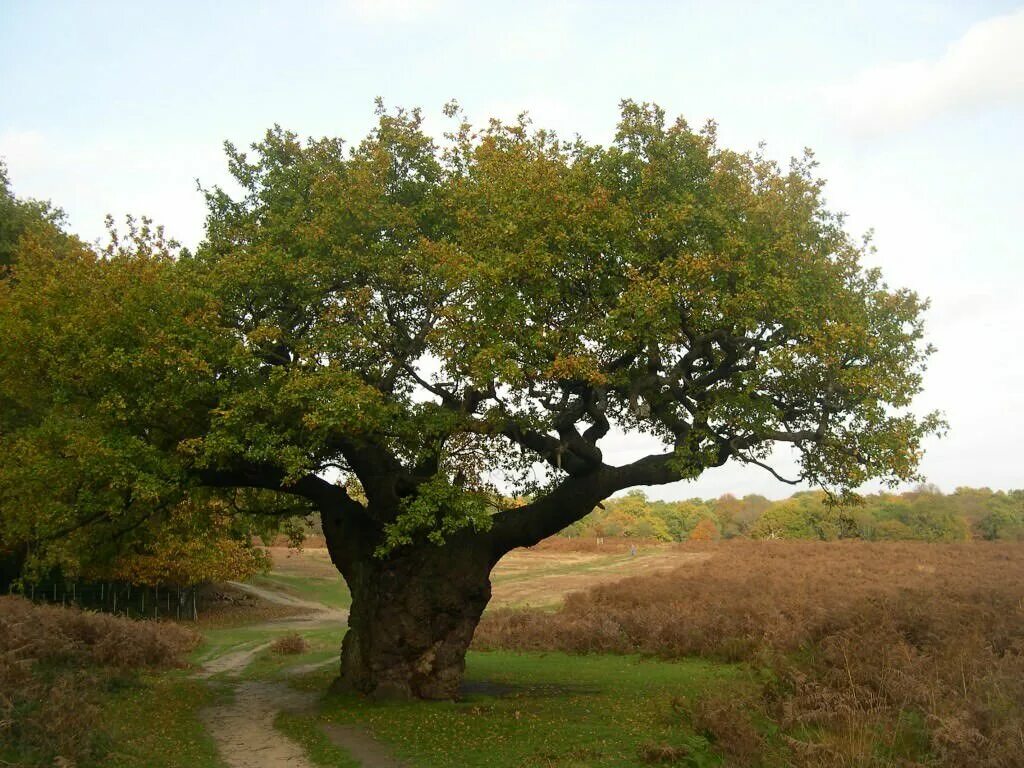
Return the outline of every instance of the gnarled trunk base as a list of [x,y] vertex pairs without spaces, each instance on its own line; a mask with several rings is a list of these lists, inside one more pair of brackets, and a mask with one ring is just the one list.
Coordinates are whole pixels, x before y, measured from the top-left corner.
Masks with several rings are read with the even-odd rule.
[[463,541],[440,547],[432,545],[411,546],[382,559],[370,557],[346,564],[344,571],[352,596],[348,631],[342,644],[340,686],[375,696],[434,699],[456,698],[465,667],[465,656],[477,624],[491,594],[489,575],[492,564],[489,549]]

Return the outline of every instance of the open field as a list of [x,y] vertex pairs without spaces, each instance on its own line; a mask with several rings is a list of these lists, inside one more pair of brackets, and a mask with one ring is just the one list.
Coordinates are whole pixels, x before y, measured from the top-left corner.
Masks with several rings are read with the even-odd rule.
[[[543,544],[536,548],[515,550],[501,560],[492,573],[493,596],[489,608],[508,607],[553,607],[560,603],[567,594],[630,576],[670,569],[707,557],[706,553],[684,550],[676,546],[656,543],[640,543],[635,556],[631,555],[629,541],[611,540],[600,547],[588,542],[574,542],[566,544]],[[251,583],[342,609],[350,605],[350,595],[324,547],[308,546],[298,551],[282,545],[268,548],[274,567],[268,575],[255,577]]]
[[[245,588],[270,600],[256,603],[251,622],[203,627],[203,643],[189,655],[192,670],[123,669],[93,699],[96,732],[75,766],[157,766],[161,768],[261,768],[272,766],[558,766],[981,766],[1024,766],[1024,546],[1005,544],[902,544],[743,542],[639,547],[635,557],[620,542],[602,547],[557,543],[510,554],[494,572],[494,597],[468,658],[463,700],[446,703],[373,702],[349,695],[324,695],[334,675],[348,595],[322,550],[273,550],[274,570]],[[297,654],[276,653],[272,641],[297,632],[304,640]],[[52,765],[39,754],[28,759],[8,751],[1,757],[19,765]],[[282,616],[267,610],[267,604],[291,610]]]

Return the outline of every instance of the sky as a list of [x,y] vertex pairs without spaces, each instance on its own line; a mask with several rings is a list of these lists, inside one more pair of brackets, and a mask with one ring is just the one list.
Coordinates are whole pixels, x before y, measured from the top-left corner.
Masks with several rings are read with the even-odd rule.
[[[17,195],[51,199],[68,213],[71,230],[90,240],[102,236],[104,215],[148,214],[186,246],[201,240],[204,210],[197,186],[227,182],[222,141],[247,145],[276,123],[305,136],[363,137],[373,122],[373,101],[425,109],[428,130],[443,132],[442,105],[454,97],[475,122],[529,111],[536,125],[606,143],[613,134],[620,99],[651,100],[693,124],[716,119],[722,145],[744,151],[766,141],[768,155],[784,161],[810,146],[818,157],[831,209],[845,211],[852,234],[873,230],[876,252],[869,257],[893,286],[908,286],[931,299],[927,337],[937,347],[916,410],[942,409],[951,427],[945,438],[928,441],[922,468],[928,480],[948,492],[962,485],[1024,488],[1024,322],[1024,5],[1018,2],[652,2],[460,2],[453,0],[325,0],[305,2],[61,2],[0,0],[0,147]],[[779,498],[793,491],[758,468],[727,465],[692,481],[649,490],[651,496],[669,499],[753,493]],[[651,448],[643,440],[619,434],[604,453],[613,464],[637,457]]]

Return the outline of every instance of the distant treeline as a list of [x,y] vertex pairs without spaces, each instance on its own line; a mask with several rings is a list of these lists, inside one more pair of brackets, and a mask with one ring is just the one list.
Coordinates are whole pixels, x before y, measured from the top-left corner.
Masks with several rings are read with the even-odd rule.
[[738,498],[728,493],[716,499],[694,499],[672,502],[649,500],[642,491],[633,491],[624,496],[610,499],[583,519],[566,529],[562,535],[573,537],[627,537],[659,539],[665,541],[743,537],[761,539],[835,539],[957,541],[972,539],[997,540],[1024,540],[1024,490],[996,491],[963,487],[948,495],[928,485],[901,494],[881,493],[864,496],[861,503],[853,505],[830,505],[824,492],[799,492],[784,500],[773,501],[757,494]]

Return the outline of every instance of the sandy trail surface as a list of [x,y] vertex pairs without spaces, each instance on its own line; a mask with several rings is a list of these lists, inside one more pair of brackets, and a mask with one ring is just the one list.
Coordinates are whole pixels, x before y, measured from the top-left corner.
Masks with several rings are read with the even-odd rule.
[[403,768],[406,764],[394,758],[386,746],[382,744],[364,730],[356,726],[335,724],[326,724],[323,730],[333,743],[345,749],[366,768]]
[[243,681],[234,686],[234,697],[231,703],[210,708],[204,714],[203,720],[216,741],[221,757],[230,768],[272,768],[276,766],[288,766],[292,768],[314,768],[300,745],[285,736],[273,727],[275,719],[281,711],[296,712],[313,710],[317,697],[313,694],[297,691],[284,684],[258,681]]
[[[204,661],[197,676],[208,679],[218,674],[231,683],[233,696],[230,702],[211,707],[203,712],[202,719],[216,743],[221,757],[230,768],[315,768],[301,746],[274,728],[274,721],[281,712],[313,712],[318,698],[316,694],[299,691],[281,682],[236,680],[257,655],[272,644],[268,640],[232,649]],[[347,612],[273,590],[231,581],[232,586],[269,602],[305,609],[309,613],[253,625],[252,629],[278,632],[283,629],[308,629],[327,624],[341,625],[347,618]],[[325,732],[334,744],[346,750],[366,768],[400,768],[403,764],[393,758],[385,746],[357,726],[325,726]],[[285,671],[289,675],[301,675],[338,661],[334,658],[318,662],[294,666]]]

